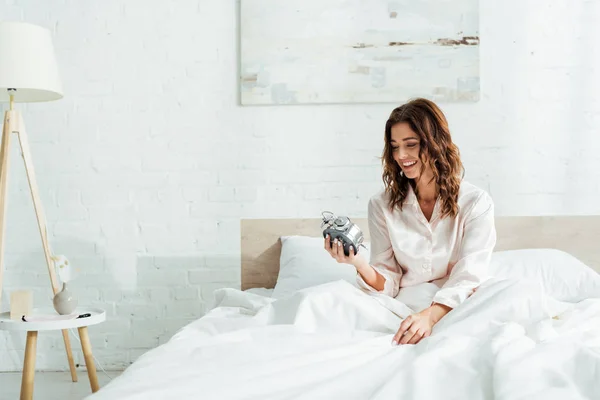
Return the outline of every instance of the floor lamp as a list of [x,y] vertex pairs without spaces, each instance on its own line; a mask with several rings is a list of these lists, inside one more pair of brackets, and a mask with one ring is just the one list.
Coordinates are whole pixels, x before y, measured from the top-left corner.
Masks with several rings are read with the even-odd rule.
[[[40,233],[46,262],[54,295],[60,290],[53,263],[47,236],[45,217],[39,193],[24,123],[18,110],[13,107],[15,103],[41,102],[57,100],[63,98],[61,83],[55,58],[51,34],[47,29],[27,23],[17,22],[0,22],[0,102],[9,102],[9,108],[5,113],[0,151],[0,302],[1,300],[3,279],[7,206],[7,192],[10,143],[13,136],[18,138]],[[62,331],[72,379],[77,382],[77,376],[67,329]]]

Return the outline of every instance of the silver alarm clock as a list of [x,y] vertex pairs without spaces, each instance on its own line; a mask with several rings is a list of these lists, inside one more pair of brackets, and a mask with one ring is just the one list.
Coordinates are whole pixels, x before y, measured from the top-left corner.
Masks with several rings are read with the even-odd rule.
[[359,247],[366,247],[363,245],[364,237],[361,229],[346,216],[339,216],[339,217],[328,211],[322,213],[323,220],[321,224],[321,228],[326,227],[323,231],[323,237],[330,236],[331,244],[336,239],[342,242],[345,256],[348,256],[351,246],[354,250],[354,254],[358,254],[359,251]]

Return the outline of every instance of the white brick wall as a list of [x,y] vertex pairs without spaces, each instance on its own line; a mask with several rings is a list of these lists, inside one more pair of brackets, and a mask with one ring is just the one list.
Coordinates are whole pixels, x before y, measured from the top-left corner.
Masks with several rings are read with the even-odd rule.
[[[69,257],[79,270],[72,287],[82,302],[108,309],[109,321],[90,330],[96,357],[105,368],[122,368],[152,347],[167,340],[179,327],[202,315],[215,288],[239,285],[239,218],[244,217],[316,217],[324,209],[365,217],[367,198],[380,187],[380,155],[384,122],[395,104],[241,108],[237,104],[238,14],[236,1],[182,0],[74,1],[0,0],[0,19],[30,21],[53,29],[66,96],[62,101],[21,106],[27,126],[53,250]],[[473,105],[443,105],[466,165],[467,179],[492,191],[499,215],[598,214],[600,190],[600,51],[596,40],[600,35],[600,2],[579,0],[511,1],[481,3],[481,55],[482,101]],[[10,290],[33,287],[36,305],[50,305],[50,288],[21,157],[11,157],[5,286],[1,307],[7,310]],[[37,364],[40,369],[65,369],[67,364],[59,331],[40,335]],[[0,335],[0,371],[22,368],[24,334]],[[77,340],[72,339],[77,363],[83,361]]]

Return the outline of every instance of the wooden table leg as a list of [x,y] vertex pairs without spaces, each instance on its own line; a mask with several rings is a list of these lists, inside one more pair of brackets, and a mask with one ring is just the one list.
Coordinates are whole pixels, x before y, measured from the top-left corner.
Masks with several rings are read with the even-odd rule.
[[80,338],[85,361],[92,392],[95,392],[99,390],[99,386],[98,381],[95,364],[93,359],[91,346],[88,334],[87,327],[79,327],[78,330]]
[[28,331],[26,345],[22,378],[20,397],[21,400],[29,400],[33,399],[35,365],[37,341],[38,331]]
[[77,382],[78,380],[76,370],[76,368],[73,356],[69,338],[69,331],[65,329],[66,330],[62,330],[63,340],[65,345],[71,376],[73,382]]

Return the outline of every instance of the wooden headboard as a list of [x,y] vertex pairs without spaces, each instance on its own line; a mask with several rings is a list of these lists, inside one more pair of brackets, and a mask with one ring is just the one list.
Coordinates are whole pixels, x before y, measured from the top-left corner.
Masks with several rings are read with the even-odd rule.
[[[553,248],[568,252],[600,273],[600,216],[558,216],[554,217],[496,217],[497,241],[495,251],[530,248]],[[278,277],[281,246],[280,237],[286,235],[298,235],[322,237],[322,231],[320,227],[321,219],[241,219],[241,290],[258,287],[273,288]],[[351,219],[363,229],[365,240],[369,240],[367,219]]]

